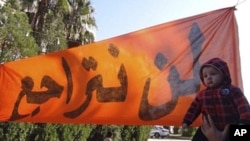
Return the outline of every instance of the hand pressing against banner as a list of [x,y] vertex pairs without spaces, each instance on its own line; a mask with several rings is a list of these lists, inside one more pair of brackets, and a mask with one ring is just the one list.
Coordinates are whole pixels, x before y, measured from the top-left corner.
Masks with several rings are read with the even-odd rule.
[[216,128],[210,115],[206,115],[208,116],[203,116],[203,123],[201,127],[201,129],[203,133],[207,138],[210,141],[226,141],[228,140],[227,136],[228,138],[229,130],[229,125],[227,125],[223,131],[221,131]]

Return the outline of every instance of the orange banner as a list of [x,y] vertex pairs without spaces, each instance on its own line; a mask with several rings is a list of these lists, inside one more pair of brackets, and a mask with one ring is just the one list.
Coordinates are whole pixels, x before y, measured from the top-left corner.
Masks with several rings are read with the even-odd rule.
[[[219,57],[228,62],[232,77],[233,84],[242,87],[239,52],[238,45],[238,34],[236,22],[234,14],[234,8],[226,8],[174,21],[102,41],[87,45],[81,46],[63,51],[29,58],[17,61],[2,64],[0,68],[0,96],[0,121],[37,122],[48,123],[84,123],[107,124],[145,125],[150,124],[173,125],[180,125],[183,117],[185,113],[196,93],[203,88],[199,78],[199,68],[202,63],[214,57]],[[195,124],[201,123],[198,119]]]

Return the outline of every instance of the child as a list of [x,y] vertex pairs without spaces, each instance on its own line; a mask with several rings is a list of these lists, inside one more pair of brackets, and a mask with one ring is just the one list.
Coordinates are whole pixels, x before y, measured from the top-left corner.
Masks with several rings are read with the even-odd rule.
[[[185,116],[184,115],[183,126],[184,128],[192,124],[192,122],[202,113],[205,117],[208,113],[210,115],[215,125],[218,130],[223,131],[227,124],[249,124],[250,118],[250,106],[247,100],[242,92],[238,87],[231,85],[231,78],[229,70],[226,62],[225,62],[219,58],[213,58],[201,66],[199,75],[202,82],[206,87],[206,89],[199,92],[194,100],[191,104]],[[192,140],[193,141],[207,141],[207,139],[202,132],[199,127]]]

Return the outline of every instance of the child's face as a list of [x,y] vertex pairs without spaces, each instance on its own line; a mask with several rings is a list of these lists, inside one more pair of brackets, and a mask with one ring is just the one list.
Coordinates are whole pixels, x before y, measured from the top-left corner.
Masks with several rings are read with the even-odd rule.
[[207,66],[205,67],[204,67],[202,71],[202,75],[204,82],[207,87],[213,88],[217,87],[222,84],[223,80],[223,74],[219,71],[216,69],[212,67]]

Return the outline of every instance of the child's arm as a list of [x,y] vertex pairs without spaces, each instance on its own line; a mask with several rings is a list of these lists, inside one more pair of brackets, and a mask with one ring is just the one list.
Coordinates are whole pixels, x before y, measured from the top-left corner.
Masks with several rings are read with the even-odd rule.
[[201,105],[199,100],[197,96],[191,104],[188,110],[187,111],[186,115],[184,117],[182,125],[183,127],[187,127],[191,125],[196,118],[200,115],[201,111]]
[[235,90],[234,88],[232,93],[233,97],[233,101],[236,106],[238,111],[240,115],[240,123],[243,124],[250,124],[250,107],[249,103],[243,93],[239,88],[235,88]]

